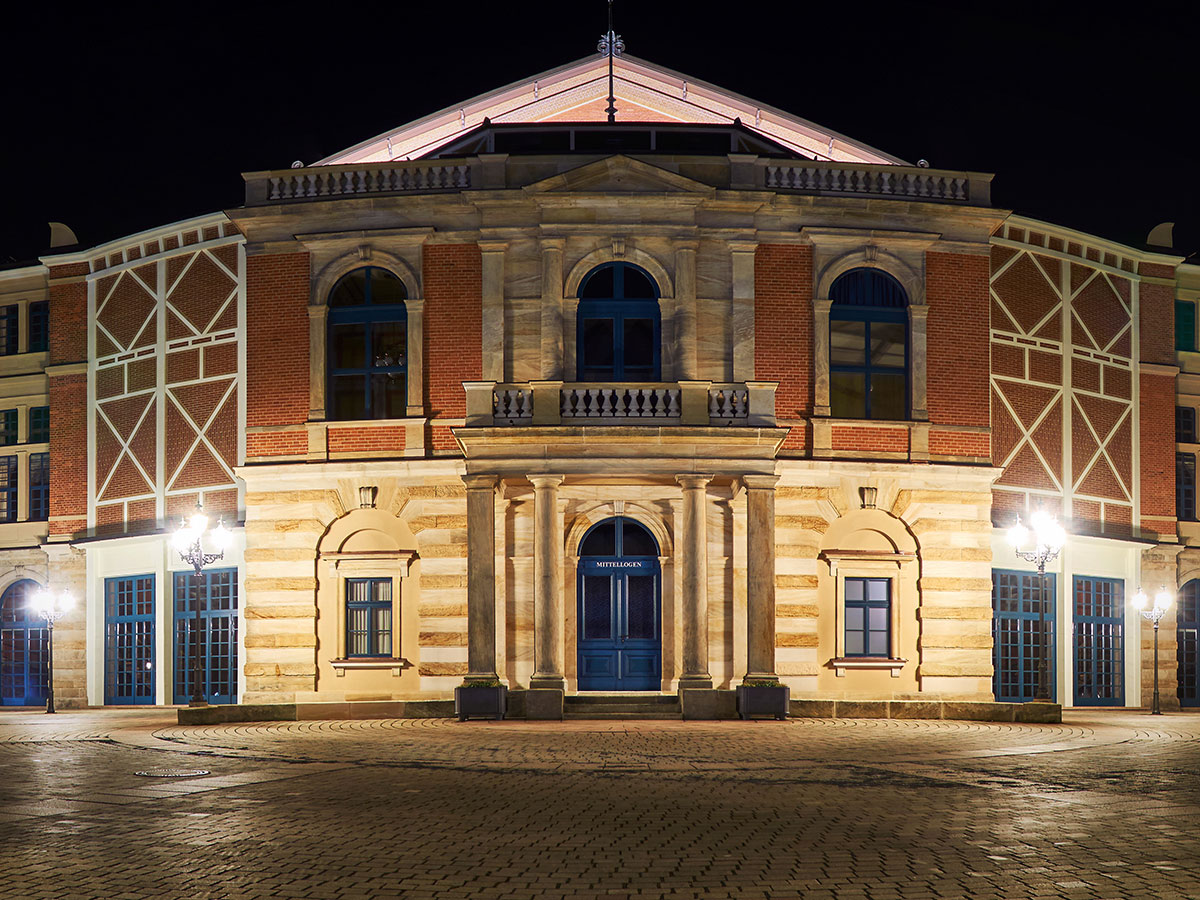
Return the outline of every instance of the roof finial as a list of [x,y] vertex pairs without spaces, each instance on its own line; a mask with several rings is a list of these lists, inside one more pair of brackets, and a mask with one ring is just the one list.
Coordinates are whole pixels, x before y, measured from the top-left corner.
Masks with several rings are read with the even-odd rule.
[[601,38],[597,46],[597,51],[608,57],[608,69],[609,91],[607,113],[609,123],[615,123],[617,110],[615,105],[614,84],[614,57],[622,55],[625,49],[625,45],[620,35],[616,34],[613,28],[613,0],[608,0],[608,31]]

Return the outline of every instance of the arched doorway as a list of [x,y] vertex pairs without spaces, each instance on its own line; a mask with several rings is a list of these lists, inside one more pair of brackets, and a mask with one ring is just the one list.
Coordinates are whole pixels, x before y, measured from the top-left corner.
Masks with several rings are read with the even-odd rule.
[[1200,640],[1200,579],[1193,579],[1186,583],[1178,593],[1177,626],[1178,696],[1182,707],[1200,707]]
[[44,618],[37,617],[29,608],[29,599],[40,586],[36,582],[26,579],[10,585],[0,597],[0,705],[31,706],[46,704],[48,689],[48,624]]
[[657,382],[661,376],[661,318],[658,287],[646,270],[629,263],[617,262],[597,267],[585,276],[580,284],[577,317],[577,379],[584,382]]
[[662,664],[661,617],[661,573],[658,544],[648,530],[631,518],[615,517],[596,524],[585,535],[580,546],[577,593],[578,688],[582,691],[656,691],[661,688]]

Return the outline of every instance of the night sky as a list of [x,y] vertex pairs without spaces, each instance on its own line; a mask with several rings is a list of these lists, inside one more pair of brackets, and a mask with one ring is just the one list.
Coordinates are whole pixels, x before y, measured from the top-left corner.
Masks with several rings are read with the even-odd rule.
[[[86,246],[243,202],[241,172],[313,161],[413,119],[594,52],[606,16],[604,0],[536,0],[528,2],[213,6],[97,6],[68,19],[51,4],[30,5],[43,14],[5,12],[6,47],[0,61],[7,125],[0,149],[6,202],[0,233],[0,266],[48,252],[48,220],[66,222]],[[1196,7],[1139,4],[1108,18],[1093,4],[1002,5],[994,13],[974,4],[742,2],[713,5],[652,0],[616,0],[616,25],[630,53],[787,111],[911,161],[927,158],[934,167],[992,172],[995,205],[1138,246],[1159,221],[1176,221],[1175,251],[1186,256],[1200,249],[1200,175],[1189,130],[1196,108]]]

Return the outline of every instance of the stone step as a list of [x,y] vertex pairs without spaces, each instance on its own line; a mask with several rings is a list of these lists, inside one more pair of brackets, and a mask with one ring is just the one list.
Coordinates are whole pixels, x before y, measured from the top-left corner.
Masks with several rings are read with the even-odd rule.
[[629,715],[666,713],[670,714],[681,713],[681,709],[678,704],[673,705],[651,704],[631,704],[616,703],[600,705],[596,704],[582,705],[564,705],[564,712],[576,715],[590,715],[594,713],[617,713]]
[[599,705],[605,706],[615,703],[645,705],[659,705],[678,706],[679,702],[678,696],[674,694],[588,694],[584,695],[569,695],[564,698],[565,706],[572,706]]
[[636,711],[615,711],[607,709],[570,710],[564,710],[564,720],[683,720],[682,713],[659,709],[642,708]]

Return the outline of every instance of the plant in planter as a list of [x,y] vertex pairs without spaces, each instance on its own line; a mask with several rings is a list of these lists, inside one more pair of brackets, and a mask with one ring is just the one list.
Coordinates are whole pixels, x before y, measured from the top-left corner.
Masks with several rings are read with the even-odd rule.
[[789,714],[790,688],[773,679],[759,678],[749,678],[736,688],[737,706],[739,714],[742,719],[769,717],[781,720],[787,719]]
[[507,699],[507,689],[498,678],[469,679],[455,689],[455,707],[457,718],[462,721],[469,719],[503,719],[506,711]]

